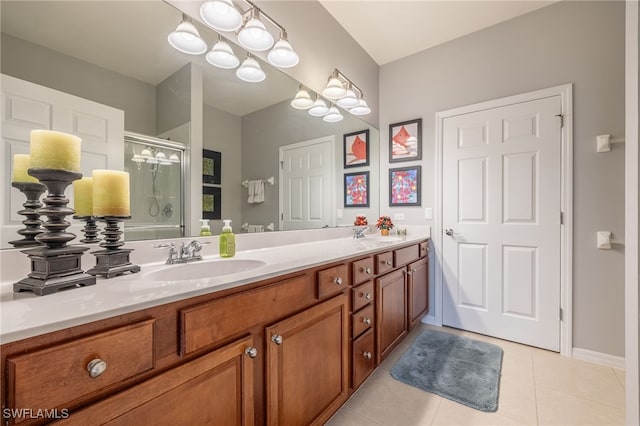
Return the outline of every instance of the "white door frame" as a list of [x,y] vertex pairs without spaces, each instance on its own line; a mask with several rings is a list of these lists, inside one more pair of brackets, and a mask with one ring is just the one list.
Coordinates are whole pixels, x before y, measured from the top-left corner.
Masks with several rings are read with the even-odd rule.
[[560,96],[564,125],[561,131],[561,207],[563,214],[563,223],[561,227],[561,273],[560,282],[561,286],[560,305],[562,312],[562,317],[560,323],[560,354],[572,357],[572,276],[573,242],[572,238],[573,218],[573,183],[572,84],[563,85],[456,108],[436,113],[435,158],[435,188],[434,231],[431,236],[435,250],[435,259],[434,272],[435,276],[434,299],[435,315],[428,317],[427,321],[436,325],[442,326],[443,322],[442,308],[443,304],[442,231],[443,209],[443,119],[454,116],[554,96]]
[[[330,143],[330,159],[335,160],[335,135],[329,135],[321,137],[278,147],[279,149],[279,204],[278,209],[279,230],[282,230],[283,226],[283,218],[282,213],[284,209],[283,202],[284,204],[283,170],[282,166],[284,151],[287,150],[300,148],[315,145],[321,143]],[[329,209],[330,209],[329,224],[330,227],[336,227],[335,206],[335,190],[336,186],[335,179],[335,161],[330,162],[331,172],[331,179],[329,183],[332,193]]]

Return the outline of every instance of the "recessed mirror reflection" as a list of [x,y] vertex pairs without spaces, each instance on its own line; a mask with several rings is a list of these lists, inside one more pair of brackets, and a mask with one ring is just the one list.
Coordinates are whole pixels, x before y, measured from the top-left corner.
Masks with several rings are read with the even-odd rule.
[[[126,240],[153,239],[199,235],[203,186],[220,188],[221,219],[231,219],[236,234],[249,229],[295,229],[352,224],[357,214],[378,215],[378,130],[339,108],[344,120],[332,124],[290,105],[301,84],[257,58],[266,78],[258,84],[241,81],[233,70],[210,65],[205,56],[223,37],[194,19],[193,24],[208,47],[207,52],[195,56],[178,52],[166,40],[182,20],[183,12],[163,2],[63,1],[1,1],[1,67],[3,92],[12,91],[7,104],[35,116],[21,122],[3,123],[3,188],[0,194],[4,200],[1,247],[9,247],[24,218],[17,214],[24,200],[10,187],[12,154],[29,153],[29,131],[35,128],[49,128],[76,134],[83,139],[82,173],[89,177],[93,169],[109,168],[130,171],[132,186],[132,220],[126,223]],[[371,171],[370,208],[343,208],[343,181],[344,169],[344,135],[370,129],[371,159],[363,170]],[[194,184],[190,168],[204,148],[221,154],[221,184]],[[263,202],[250,204],[248,190],[241,182],[265,179],[275,177],[275,185],[265,185]],[[312,155],[311,166],[297,171],[294,162],[295,155]],[[67,121],[59,122],[59,103],[64,111],[81,111]],[[237,45],[226,41],[241,63],[248,54]],[[223,226],[221,220],[210,220],[212,234],[218,234]],[[44,99],[56,99],[48,116]],[[81,224],[74,221],[71,231],[80,236]],[[153,156],[151,163],[143,154],[146,148]],[[160,146],[153,146],[154,137],[160,140]],[[306,146],[307,153],[296,152]],[[323,152],[317,144],[326,144]],[[73,203],[73,193],[66,193]]]

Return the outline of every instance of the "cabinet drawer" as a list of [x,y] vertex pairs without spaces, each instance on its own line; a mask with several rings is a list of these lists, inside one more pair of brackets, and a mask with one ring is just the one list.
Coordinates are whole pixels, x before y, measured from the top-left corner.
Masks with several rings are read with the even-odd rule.
[[359,260],[352,263],[353,279],[354,285],[361,283],[368,280],[372,278],[374,274],[374,262],[372,256],[364,259]]
[[374,334],[372,328],[352,342],[352,388],[356,389],[373,370],[375,366],[374,351]]
[[394,266],[397,267],[412,262],[416,260],[420,257],[419,246],[420,245],[416,244],[411,246],[394,250]]
[[317,288],[317,295],[318,299],[322,299],[328,296],[336,294],[342,291],[351,284],[350,283],[347,265],[343,264],[334,267],[322,270],[317,273],[317,279],[318,283]]
[[420,243],[419,246],[420,257],[424,257],[428,256],[429,249],[428,242],[422,242],[424,243]]
[[254,326],[278,319],[312,304],[316,302],[313,283],[309,276],[305,274],[261,287],[200,304],[195,306],[180,309],[181,328],[180,333],[180,353],[184,355],[236,335]]
[[[44,349],[7,359],[9,392],[7,404],[12,408],[52,409],[58,407],[64,408],[66,404],[152,369],[154,365],[153,332],[153,319],[118,328]],[[104,372],[93,378],[89,375],[88,364],[94,360],[102,360],[107,364]]]
[[374,306],[375,305],[371,304],[357,312],[352,314],[352,336],[355,337],[359,336],[362,332],[372,327],[374,319]]
[[352,293],[353,298],[352,301],[352,311],[355,312],[374,300],[374,284],[372,280],[371,280],[357,287],[353,288]]
[[377,275],[383,274],[393,269],[393,252],[387,252],[375,255],[375,271]]

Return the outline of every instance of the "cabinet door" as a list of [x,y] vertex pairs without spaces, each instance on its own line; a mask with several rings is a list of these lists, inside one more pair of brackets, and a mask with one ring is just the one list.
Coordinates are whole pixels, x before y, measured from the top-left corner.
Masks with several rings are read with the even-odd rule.
[[253,340],[250,335],[226,346],[169,371],[75,413],[60,424],[71,425],[107,424],[112,425],[192,425],[201,424],[230,425],[254,425],[253,370],[254,357],[258,354],[253,351]]
[[429,304],[428,297],[428,263],[427,259],[423,259],[408,266],[408,280],[409,296],[408,313],[409,329],[413,328],[427,312]]
[[266,333],[267,348],[266,353],[267,421],[268,425],[299,425],[322,424],[347,400],[349,385],[349,332],[348,293],[342,294],[267,328]]
[[403,268],[390,273],[380,278],[376,279],[376,325],[377,347],[377,361],[381,362],[388,354],[402,339],[408,333],[407,320],[407,289],[406,270]]

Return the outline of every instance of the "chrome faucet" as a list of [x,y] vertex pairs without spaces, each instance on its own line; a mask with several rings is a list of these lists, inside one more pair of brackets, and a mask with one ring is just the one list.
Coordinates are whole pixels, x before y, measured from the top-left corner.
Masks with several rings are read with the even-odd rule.
[[155,248],[169,248],[168,257],[165,263],[169,265],[172,264],[185,263],[194,261],[203,260],[200,252],[203,244],[209,244],[207,243],[202,243],[196,240],[194,240],[187,244],[184,240],[181,244],[179,251],[177,249],[175,243],[165,243],[156,245]]
[[365,237],[365,233],[369,230],[369,226],[365,226],[363,227],[359,227],[353,228],[353,233],[354,231],[353,238],[358,239],[364,238]]

